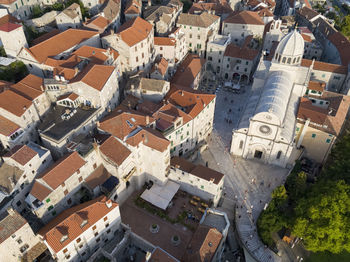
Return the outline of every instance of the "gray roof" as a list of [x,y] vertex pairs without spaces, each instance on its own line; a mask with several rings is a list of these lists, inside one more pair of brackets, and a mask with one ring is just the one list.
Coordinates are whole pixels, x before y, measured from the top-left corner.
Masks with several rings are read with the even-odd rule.
[[80,8],[80,6],[76,3],[74,3],[68,7],[62,11],[62,12],[68,16],[73,19],[78,16],[80,15],[76,12],[78,8],[79,10]]
[[179,16],[178,20],[178,24],[194,26],[201,27],[208,27],[213,24],[213,23],[219,19],[219,17],[215,15],[210,14],[206,12],[204,12],[199,15],[183,13]]
[[16,232],[24,225],[28,222],[20,215],[15,211],[11,211],[13,212],[2,214],[6,216],[5,217],[1,217],[0,226],[0,244],[10,237],[11,236]]
[[283,71],[276,71],[271,73],[265,82],[264,88],[259,102],[256,109],[255,114],[262,112],[268,112],[276,116],[279,120],[281,125],[283,123],[286,112],[287,107],[292,89],[294,81],[293,82],[293,77],[290,73]]
[[13,190],[19,179],[22,175],[23,173],[24,172],[17,167],[6,164],[8,163],[3,163],[0,168],[0,190],[5,193],[10,194]]
[[165,6],[149,6],[148,8],[147,6],[143,12],[143,15],[146,21],[154,21],[158,18],[162,16],[162,14],[172,14],[174,10],[173,8]]
[[162,80],[151,79],[145,78],[141,78],[140,84],[140,88],[144,90],[152,91],[157,92],[162,92],[164,87],[166,83],[166,81]]

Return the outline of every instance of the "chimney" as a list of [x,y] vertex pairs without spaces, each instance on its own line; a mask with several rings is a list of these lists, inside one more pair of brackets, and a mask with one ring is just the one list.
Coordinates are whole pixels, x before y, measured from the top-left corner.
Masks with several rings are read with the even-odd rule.
[[184,94],[182,90],[180,92],[181,96],[184,96]]
[[42,90],[44,93],[45,90],[43,86],[44,85],[40,85],[41,92]]
[[105,202],[107,207],[110,208],[112,207],[112,200],[109,199]]
[[150,121],[148,114],[146,117],[146,125],[149,125],[149,119]]
[[75,77],[79,72],[79,71],[78,67],[76,67],[74,68],[75,72],[75,76],[74,74]]
[[10,216],[14,216],[15,214],[16,213],[12,207],[9,207],[8,206],[7,211]]

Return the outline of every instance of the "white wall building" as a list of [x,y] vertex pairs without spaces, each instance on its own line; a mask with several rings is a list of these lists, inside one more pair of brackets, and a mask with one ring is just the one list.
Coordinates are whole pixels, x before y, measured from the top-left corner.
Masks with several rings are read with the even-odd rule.
[[195,165],[188,161],[182,158],[176,157],[171,158],[171,170],[168,178],[181,185],[180,186],[180,189],[211,203],[216,207],[222,195],[223,189],[224,179],[224,175],[212,169],[199,165]]
[[211,40],[218,32],[220,28],[220,17],[204,12],[199,15],[183,13],[179,16],[177,23],[177,27],[181,28],[181,31],[185,33],[187,44],[188,42],[188,51],[197,53],[201,56],[204,56],[207,46],[207,42]]
[[239,13],[229,17],[223,21],[222,28],[222,35],[231,35],[231,42],[235,44],[241,45],[245,38],[250,35],[253,35],[254,38],[258,38],[262,39],[264,31],[265,25],[263,21],[257,12],[249,11],[241,11]]
[[311,74],[311,69],[300,66],[304,50],[304,41],[302,37],[298,32],[294,30],[283,38],[280,42],[271,63],[262,59],[254,76],[253,89],[261,89],[260,95],[255,95],[249,98],[242,117],[237,129],[233,130],[231,147],[230,151],[232,154],[246,158],[252,158],[259,159],[267,163],[278,165],[283,167],[288,164],[292,152],[295,147],[296,109],[297,111],[299,97],[304,94]]
[[86,261],[100,246],[104,245],[114,237],[114,233],[119,229],[121,221],[120,214],[119,205],[104,197],[99,197],[95,199],[66,210],[51,222],[42,228],[38,233],[40,237],[45,243],[53,257],[59,261]]
[[59,14],[55,18],[57,26],[59,30],[63,31],[69,28],[77,28],[81,26],[82,18],[82,16],[79,4],[75,3],[74,3],[65,9]]

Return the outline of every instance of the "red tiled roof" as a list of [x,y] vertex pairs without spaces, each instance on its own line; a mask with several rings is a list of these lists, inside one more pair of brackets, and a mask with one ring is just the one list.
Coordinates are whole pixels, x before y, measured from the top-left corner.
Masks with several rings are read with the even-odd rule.
[[1,134],[5,136],[9,136],[13,133],[21,127],[17,125],[17,124],[4,117],[0,115],[0,134]]
[[[310,125],[315,128],[337,136],[340,132],[344,124],[349,107],[350,103],[350,98],[346,96],[336,93],[325,91],[319,99],[325,100],[329,102],[328,108],[323,108],[319,106],[314,105],[309,98],[303,96],[300,100],[299,107],[297,115],[298,121],[305,121],[309,118],[311,122]],[[312,123],[316,123],[318,125],[313,125]]]
[[132,112],[122,112],[118,106],[113,112],[105,117],[99,124],[99,129],[103,130],[108,133],[122,140],[127,136],[134,130],[140,126],[146,126],[151,123],[155,121],[152,117],[148,117],[148,124],[147,121],[147,116],[141,114],[136,112],[132,113]]
[[311,36],[305,34],[301,34],[301,35],[303,38],[305,42],[312,42],[312,40]]
[[177,157],[173,157],[171,160],[171,166],[175,167],[181,170],[194,175],[205,180],[209,181],[213,181],[213,183],[217,185],[221,182],[225,175],[221,173],[207,167],[205,167],[201,165],[196,165],[188,161],[183,158]]
[[102,185],[111,175],[101,163],[85,180],[85,183],[92,189],[93,189],[99,185]]
[[258,50],[247,48],[242,48],[231,43],[227,46],[225,51],[224,56],[226,56],[244,59],[247,60],[253,60],[257,57],[259,53]]
[[34,196],[36,198],[42,202],[43,202],[48,195],[53,191],[47,187],[47,186],[40,183],[39,181],[35,180],[32,188],[30,192],[30,194]]
[[169,148],[170,142],[161,134],[157,131],[151,128],[148,128],[144,127],[144,128],[126,140],[127,143],[133,146],[138,146],[141,142],[146,146],[161,152],[163,152]]
[[112,74],[115,69],[115,67],[114,66],[104,65],[93,64],[89,63],[87,67],[74,78],[71,81],[71,83],[78,82],[83,82],[99,91],[101,91]]
[[52,57],[57,55],[85,41],[99,34],[97,33],[99,32],[77,29],[69,29],[53,36],[29,48],[29,50],[39,63],[43,63],[48,57]]
[[117,34],[119,34],[121,38],[124,42],[130,46],[132,46],[147,38],[152,31],[153,26],[150,23],[139,17],[135,17],[137,18],[131,19],[126,22],[118,29]]
[[326,86],[326,83],[323,82],[313,81],[310,80],[309,82],[308,89],[318,91],[323,92]]
[[173,38],[165,37],[154,37],[154,45],[167,46],[175,46],[176,42],[177,41]]
[[0,31],[9,32],[10,32],[20,27],[22,27],[22,25],[13,23],[8,22],[10,23],[8,23],[1,25],[0,26]]
[[16,146],[5,155],[5,157],[7,157],[11,158],[23,166],[27,164],[27,163],[37,155],[37,152],[32,149],[26,145],[19,145],[17,146]]
[[103,142],[99,149],[102,154],[119,166],[123,163],[126,158],[131,154],[131,152],[128,148],[118,141],[115,137],[111,136]]
[[345,37],[342,33],[338,32],[336,32],[327,37],[329,38],[328,39],[337,49],[341,59],[341,63],[345,66],[349,66],[348,65],[350,62],[350,43],[349,39]]
[[27,99],[32,101],[39,96],[44,92],[42,88],[43,88],[43,78],[36,76],[32,74],[30,74],[24,78],[16,84],[12,85],[10,89],[20,95],[26,98]]
[[84,161],[76,151],[72,152],[74,153],[70,153],[60,159],[56,162],[43,173],[39,175],[38,180],[39,178],[43,180],[53,189],[55,189],[71,176],[76,172],[83,166],[84,166],[86,162]]
[[201,71],[205,64],[205,59],[201,58],[197,55],[192,54],[188,54],[186,57],[178,67],[175,74],[171,80],[171,83],[174,84],[187,87],[191,87],[194,81],[197,76]]
[[91,60],[95,63],[102,64],[108,59],[108,55],[107,57],[106,53],[110,52],[110,54],[112,54],[114,59],[117,59],[119,55],[119,53],[113,49],[111,47],[109,50],[95,47],[86,46],[82,46],[74,52],[73,53],[73,54],[79,56],[77,57],[87,58]]
[[211,261],[215,254],[218,248],[223,237],[221,233],[215,228],[213,228],[203,225],[199,225],[194,233],[190,242],[181,261],[186,262],[200,261],[201,262],[207,261]]
[[233,14],[233,15],[224,20],[224,23],[244,24],[249,24],[260,25],[264,26],[264,22],[263,21],[257,12],[249,11],[241,11],[241,12]]
[[[315,60],[313,69],[316,70],[329,72],[341,74],[347,74],[347,66],[335,64],[328,63],[324,62],[316,61]],[[312,63],[312,60],[304,59],[302,59],[301,66],[308,67],[310,67]]]
[[21,117],[26,110],[32,105],[32,102],[24,97],[10,90],[5,90],[4,92],[0,93],[0,107],[7,111],[8,111],[15,115],[19,117]]
[[[65,210],[41,229],[38,233],[40,235],[44,238],[49,246],[57,253],[91,227],[98,221],[103,218],[110,213],[113,209],[118,208],[118,204],[109,200],[106,196],[101,196],[95,199],[73,207]],[[65,235],[68,237],[65,241],[61,242],[61,238]],[[84,220],[87,220],[87,222],[82,228],[81,226]],[[111,206],[109,209],[107,206],[107,202],[111,202]]]
[[169,98],[169,102],[177,106],[180,106],[183,110],[185,112],[191,116],[193,118],[194,118],[217,96],[211,94],[207,94],[191,93],[186,91],[180,90],[179,90],[172,93]]

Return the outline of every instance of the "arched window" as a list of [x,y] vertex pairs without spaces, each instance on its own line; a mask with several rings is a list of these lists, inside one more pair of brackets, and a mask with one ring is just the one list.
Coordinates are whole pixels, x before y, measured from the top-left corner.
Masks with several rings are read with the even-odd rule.
[[287,62],[286,61],[286,57],[283,57],[282,62],[283,63]]
[[282,151],[278,151],[276,158],[278,161],[281,157]]
[[295,64],[296,60],[296,58],[293,59],[293,64]]
[[300,60],[300,57],[298,57],[297,62],[298,64]]
[[277,52],[275,58],[277,61],[278,55],[278,53]]
[[243,141],[241,140],[239,144],[239,149],[242,149],[243,147]]
[[274,29],[274,25],[272,23],[271,28],[272,29]]
[[287,63],[290,64],[291,62],[291,58],[288,58]]
[[228,73],[225,74],[225,79],[229,78],[228,77]]
[[279,55],[278,62],[282,61],[281,60],[281,55]]

